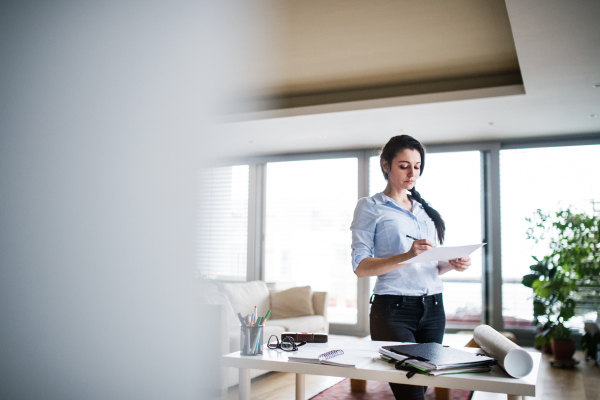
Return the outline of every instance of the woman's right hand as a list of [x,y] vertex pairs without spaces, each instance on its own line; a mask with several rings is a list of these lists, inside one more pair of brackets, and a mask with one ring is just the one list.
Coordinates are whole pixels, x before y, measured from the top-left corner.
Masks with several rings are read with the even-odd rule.
[[421,239],[413,242],[411,248],[407,253],[407,255],[409,259],[414,257],[436,246],[433,243],[426,239]]

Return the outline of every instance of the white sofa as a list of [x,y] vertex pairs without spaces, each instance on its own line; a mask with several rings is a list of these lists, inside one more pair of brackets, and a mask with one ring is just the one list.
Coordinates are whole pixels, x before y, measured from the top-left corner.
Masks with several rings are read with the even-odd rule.
[[[272,310],[271,317],[266,321],[263,334],[265,343],[271,335],[276,335],[280,338],[282,332],[290,331],[295,332],[323,332],[328,333],[329,325],[327,318],[327,292],[312,292],[309,287],[289,289],[285,291],[269,291],[264,281],[251,281],[253,282],[206,284],[202,285],[202,299],[207,303],[222,304],[224,323],[220,337],[226,342],[220,344],[223,354],[240,351],[240,323],[237,313],[244,315],[251,314],[256,306],[260,316],[265,316],[268,310]],[[239,383],[239,374],[237,369],[231,368],[222,368],[221,388],[225,389]],[[251,377],[255,377],[268,372],[263,370],[251,370]],[[306,313],[309,315],[297,315]],[[306,295],[306,299],[301,298]]]

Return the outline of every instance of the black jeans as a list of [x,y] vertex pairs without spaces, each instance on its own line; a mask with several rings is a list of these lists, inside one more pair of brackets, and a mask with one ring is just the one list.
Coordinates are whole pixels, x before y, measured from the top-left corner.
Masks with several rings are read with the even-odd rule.
[[[435,342],[442,344],[446,320],[443,304],[442,293],[428,296],[410,296],[376,295],[372,304],[370,314],[370,328],[372,341],[389,341],[427,343]],[[396,399],[409,400],[423,400],[426,387],[420,386],[396,384],[389,383]]]

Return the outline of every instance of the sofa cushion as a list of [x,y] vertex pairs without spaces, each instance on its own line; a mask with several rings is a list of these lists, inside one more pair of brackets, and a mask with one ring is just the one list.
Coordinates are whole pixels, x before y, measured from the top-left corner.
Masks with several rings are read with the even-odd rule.
[[307,332],[314,333],[323,332],[328,333],[328,326],[325,317],[318,315],[311,316],[305,316],[293,318],[271,320],[267,320],[265,326],[272,325],[284,326],[284,331],[295,332]]
[[280,319],[293,318],[303,316],[313,315],[315,314],[312,302],[312,291],[310,286],[304,286],[302,287],[296,287],[278,292],[272,292],[270,297],[271,301],[271,319]]
[[221,284],[220,290],[228,297],[236,315],[239,311],[243,316],[254,313],[254,308],[256,305],[259,316],[265,316],[269,309],[269,291],[264,281],[251,281],[253,282],[235,283],[229,283]]

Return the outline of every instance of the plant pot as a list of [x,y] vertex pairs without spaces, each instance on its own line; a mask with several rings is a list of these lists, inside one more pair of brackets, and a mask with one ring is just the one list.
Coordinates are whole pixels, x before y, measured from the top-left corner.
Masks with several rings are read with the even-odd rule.
[[567,362],[572,360],[575,352],[575,343],[573,339],[552,339],[551,344],[553,354],[556,361],[560,361]]

